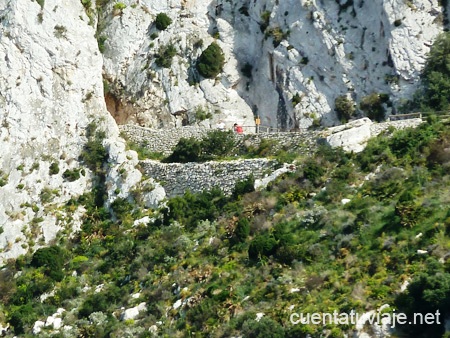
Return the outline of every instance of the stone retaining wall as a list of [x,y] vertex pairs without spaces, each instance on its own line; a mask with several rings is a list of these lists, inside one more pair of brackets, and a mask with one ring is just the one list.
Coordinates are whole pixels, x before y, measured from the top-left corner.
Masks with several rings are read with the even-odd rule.
[[120,125],[119,129],[126,139],[136,144],[144,146],[153,152],[159,152],[165,155],[170,155],[173,149],[180,139],[193,137],[197,139],[203,138],[211,129],[193,126],[186,126],[178,128],[151,129],[133,125]]
[[[258,159],[251,159],[231,161],[214,161],[202,163],[161,163],[157,161],[149,160],[139,161],[145,174],[160,182],[164,188],[168,197],[182,195],[185,191],[200,192],[218,186],[227,195],[231,194],[237,182],[245,179],[252,173],[256,179],[261,179],[274,171],[277,165],[276,161],[262,158]],[[138,144],[147,146],[151,151],[163,153],[168,156],[181,137],[193,137],[201,139],[210,129],[189,126],[180,128],[162,129],[150,129],[129,125],[119,127],[126,138]],[[330,130],[277,133],[267,133],[240,135],[236,135],[242,143],[247,142],[246,146],[252,145],[257,147],[263,139],[275,140],[282,147],[305,155],[313,153],[319,141],[323,142],[332,131],[332,127]],[[394,121],[382,123],[371,123],[367,124],[369,137],[373,137],[392,126],[398,129],[409,127],[415,127],[422,122],[419,118],[410,120]],[[352,131],[343,126],[338,128],[348,131]],[[354,127],[353,132],[358,134],[358,130]]]
[[410,127],[414,128],[423,123],[422,119],[418,118],[414,118],[412,119],[402,120],[398,120],[386,122],[378,123],[373,123],[370,128],[371,130],[371,137],[374,137],[378,135],[382,132],[386,130],[391,126],[396,128],[397,129],[402,129]]
[[[162,153],[166,156],[171,154],[173,149],[181,138],[188,138],[193,137],[197,139],[202,139],[211,129],[192,126],[187,126],[179,128],[155,129],[145,128],[133,125],[124,125],[119,127],[121,132],[126,139],[134,143],[145,147],[153,152],[158,152]],[[275,141],[279,148],[299,151],[301,153],[309,153],[315,149],[318,131],[302,131],[301,132],[267,133],[235,135],[238,141],[236,146],[239,147],[243,142],[247,146],[251,145],[257,147],[263,139]]]
[[[125,138],[135,143],[146,147],[153,152],[160,152],[167,156],[171,154],[172,150],[181,138],[188,138],[193,137],[197,139],[202,139],[212,129],[194,126],[186,126],[177,128],[153,129],[145,128],[134,125],[123,125],[119,127]],[[286,132],[278,133],[252,133],[241,135],[235,135],[243,142],[247,142],[257,147],[262,139],[273,140],[278,142],[280,147],[306,153],[311,153],[317,144],[317,140],[322,139],[328,134],[327,130],[313,131]],[[421,119],[410,119],[408,120],[392,121],[380,123],[374,123],[370,125],[371,138],[392,126],[399,130],[408,127],[415,127],[421,123]]]
[[251,173],[257,179],[261,179],[274,170],[277,165],[276,161],[263,158],[259,159],[250,159],[218,162],[214,161],[201,163],[162,163],[152,160],[143,160],[140,163],[145,175],[153,178],[161,183],[165,190],[168,197],[171,197],[182,194],[189,189],[192,192],[200,192],[204,190],[209,190],[215,187],[219,187],[225,194],[229,195],[232,193],[236,183],[247,178]]

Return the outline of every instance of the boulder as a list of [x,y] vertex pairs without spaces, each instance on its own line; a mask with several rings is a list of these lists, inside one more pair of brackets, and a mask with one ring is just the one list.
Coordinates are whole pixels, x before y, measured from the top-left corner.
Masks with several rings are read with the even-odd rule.
[[326,137],[326,141],[332,148],[341,147],[346,151],[361,152],[365,147],[368,141],[371,137],[371,127],[372,121],[368,118],[363,118],[348,123],[344,125],[330,128],[326,131],[331,134]]
[[135,307],[131,308],[125,310],[122,315],[121,318],[122,321],[131,320],[132,320],[136,319],[140,312],[144,311],[145,310],[147,306],[145,302],[143,302],[141,303]]

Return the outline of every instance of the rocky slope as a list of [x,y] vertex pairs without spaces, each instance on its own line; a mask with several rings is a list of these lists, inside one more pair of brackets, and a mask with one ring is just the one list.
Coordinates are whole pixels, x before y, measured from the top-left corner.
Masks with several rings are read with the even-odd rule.
[[128,183],[120,179],[117,171],[119,166],[129,169],[128,182],[139,181],[141,177],[139,172],[133,168],[137,160],[131,153],[125,153],[125,144],[118,136],[117,126],[106,110],[103,94],[102,75],[102,59],[94,37],[95,31],[89,24],[84,8],[79,2],[46,0],[42,7],[36,1],[11,1],[1,0],[0,5],[0,18],[2,35],[0,42],[0,145],[1,150],[0,163],[0,251],[0,263],[25,252],[30,248],[50,242],[59,230],[79,226],[76,218],[67,220],[56,206],[75,196],[80,195],[91,188],[91,175],[87,168],[76,182],[69,182],[63,178],[63,172],[81,167],[78,158],[86,142],[86,127],[93,122],[108,135],[103,144],[109,149],[111,166],[107,174],[107,181],[113,190],[119,185],[124,185],[123,194],[127,192]]
[[[335,124],[334,99],[340,95],[351,95],[356,102],[370,92],[388,92],[393,103],[409,97],[417,85],[418,77],[433,39],[444,29],[445,11],[437,0],[416,3],[412,1],[277,1],[267,0],[255,2],[177,1],[164,2],[149,0],[124,1],[121,6],[109,1],[16,1],[0,0],[0,20],[2,32],[0,44],[0,144],[2,151],[0,159],[0,244],[2,261],[53,240],[60,229],[78,227],[77,218],[67,218],[57,206],[91,188],[91,173],[86,169],[78,180],[71,182],[62,175],[67,170],[79,170],[83,165],[79,159],[87,140],[85,128],[93,122],[107,133],[103,143],[109,154],[106,176],[107,204],[117,197],[127,198],[141,178],[135,153],[127,151],[108,109],[119,124],[132,123],[155,127],[195,124],[210,126],[223,119],[229,128],[235,121],[247,126],[254,124],[254,115],[260,115],[263,124],[285,128],[306,127],[319,120],[326,125]],[[194,69],[199,55],[215,40],[224,51],[226,62],[222,73],[215,79],[202,79]],[[171,43],[177,52],[169,68],[160,68],[155,63],[155,54]],[[158,31],[154,23],[157,13],[167,13],[173,21],[166,30]],[[298,105],[291,104],[295,94]]]
[[[133,123],[153,127],[196,122],[195,114],[199,109],[212,114],[212,118],[205,123],[213,124],[221,118],[229,125],[236,121],[245,124],[253,125],[253,115],[260,115],[263,124],[285,128],[306,127],[318,121],[325,125],[335,124],[334,101],[337,96],[348,95],[357,103],[366,95],[375,92],[388,94],[395,107],[414,92],[429,48],[437,34],[443,31],[447,12],[439,0],[421,1],[390,0],[378,1],[351,0],[321,1],[317,0],[283,1],[266,0],[257,2],[243,1],[232,2],[217,0],[176,1],[132,0],[123,2],[127,6],[119,14],[110,3],[100,17],[99,34],[106,39],[104,57],[104,76],[110,84],[109,109],[120,123]],[[224,72],[215,80],[198,78],[195,82],[195,64],[201,52],[214,40],[223,48],[226,58]],[[170,68],[161,68],[155,65],[155,57],[161,46],[173,44],[177,52]],[[162,12],[168,14],[174,21],[165,31],[157,31],[154,22],[156,15]]]

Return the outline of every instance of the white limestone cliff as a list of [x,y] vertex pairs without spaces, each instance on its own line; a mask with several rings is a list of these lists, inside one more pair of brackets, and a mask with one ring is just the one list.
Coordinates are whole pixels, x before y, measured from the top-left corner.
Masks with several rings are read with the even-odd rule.
[[[105,145],[116,145],[115,157],[110,157],[107,178],[127,188],[140,178],[140,174],[131,163],[127,168],[132,182],[124,183],[125,179],[115,178],[117,171],[129,162],[124,151],[124,141],[119,138],[117,125],[107,112],[103,95],[102,72],[102,58],[94,37],[95,31],[89,24],[83,7],[79,1],[61,0],[46,0],[42,8],[37,2],[25,0],[10,1],[0,0],[0,23],[1,27],[0,54],[0,174],[2,181],[0,188],[0,265],[7,260],[53,240],[59,230],[79,227],[81,210],[72,218],[66,220],[64,211],[57,207],[72,197],[79,196],[91,188],[91,173],[87,169],[76,182],[69,182],[61,176],[65,170],[81,167],[78,159],[86,141],[85,128],[92,122],[98,123],[98,128],[106,132]],[[52,163],[59,168],[58,173],[50,173]],[[116,196],[110,196],[110,201]]]
[[[338,95],[350,95],[356,103],[371,92],[388,93],[395,106],[414,92],[429,49],[436,36],[444,30],[445,11],[438,0],[417,2],[398,0],[369,1],[361,0],[286,0],[240,1],[206,0],[184,1],[128,0],[124,2],[127,6],[120,15],[113,15],[112,3],[103,15],[101,35],[107,37],[104,55],[104,77],[111,83],[112,91],[109,107],[119,123],[133,123],[151,127],[195,123],[195,111],[200,108],[212,113],[212,118],[202,123],[213,124],[222,119],[229,125],[234,121],[253,124],[253,115],[260,115],[263,124],[285,128],[306,127],[318,121],[327,126],[337,124],[333,102]],[[197,58],[214,39],[223,48],[227,61],[223,72],[216,81],[200,78],[200,84],[192,85],[192,76]],[[173,44],[178,52],[170,68],[161,68],[155,65],[154,57],[160,46]],[[160,33],[154,26],[155,16],[162,12],[168,14],[174,22],[165,30]],[[294,106],[292,99],[296,94],[300,102]],[[246,66],[249,74],[250,78],[241,71]]]

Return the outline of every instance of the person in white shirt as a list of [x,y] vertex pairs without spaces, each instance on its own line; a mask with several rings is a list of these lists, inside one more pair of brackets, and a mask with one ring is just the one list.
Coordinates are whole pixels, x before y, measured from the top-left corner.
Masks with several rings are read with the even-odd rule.
[[218,129],[222,131],[225,130],[225,123],[223,121],[219,121],[219,124],[218,122],[216,126],[217,128]]

